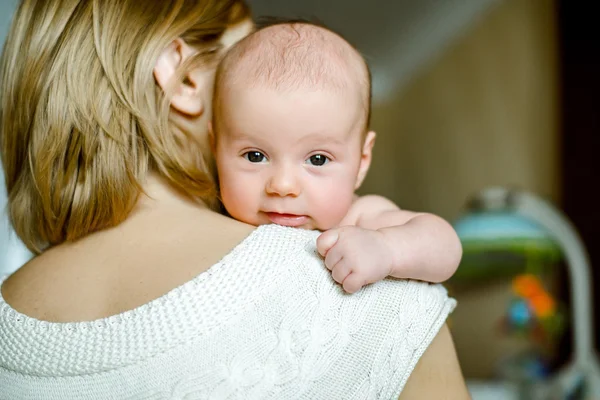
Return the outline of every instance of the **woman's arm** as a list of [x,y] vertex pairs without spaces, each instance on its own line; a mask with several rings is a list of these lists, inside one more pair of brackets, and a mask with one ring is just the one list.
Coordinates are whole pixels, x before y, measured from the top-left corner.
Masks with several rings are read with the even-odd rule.
[[466,400],[471,399],[461,372],[451,335],[447,325],[444,325],[429,347],[422,356],[408,380],[398,400],[417,400],[421,399],[428,400],[432,399],[447,400]]

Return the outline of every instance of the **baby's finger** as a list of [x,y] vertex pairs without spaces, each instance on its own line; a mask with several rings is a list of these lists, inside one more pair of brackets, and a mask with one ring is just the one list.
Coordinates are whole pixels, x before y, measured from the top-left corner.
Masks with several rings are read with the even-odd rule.
[[337,242],[339,237],[339,233],[335,230],[330,230],[323,233],[317,238],[317,250],[322,256],[326,256],[328,252]]
[[343,256],[343,255],[340,249],[338,247],[340,246],[334,246],[327,251],[327,254],[324,261],[326,266],[329,270],[331,270],[342,260]]
[[343,257],[332,269],[332,276],[335,281],[341,284],[352,271],[348,264],[346,262],[345,263]]
[[350,273],[345,279],[342,284],[343,288],[346,292],[351,294],[356,292],[366,284],[365,280],[360,274],[354,273]]

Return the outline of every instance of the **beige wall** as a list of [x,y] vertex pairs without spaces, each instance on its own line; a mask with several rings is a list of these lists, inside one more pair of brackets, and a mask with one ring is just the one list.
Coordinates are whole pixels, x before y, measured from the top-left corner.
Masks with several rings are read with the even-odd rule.
[[556,199],[559,193],[557,133],[556,44],[553,0],[504,0],[455,44],[388,102],[373,105],[373,127],[378,133],[374,164],[362,191],[383,194],[396,201],[401,207],[435,212],[447,218],[456,217],[467,196],[488,185],[516,185]]
[[[515,185],[557,200],[560,192],[557,102],[557,59],[554,5],[550,0],[504,0],[483,19],[392,99],[384,104],[376,104],[373,111],[373,128],[379,132],[374,163],[363,191],[387,195],[404,208],[431,211],[450,219],[456,218],[468,196],[489,185]],[[498,328],[498,321],[509,301],[509,282],[496,282],[453,294],[460,303],[451,320],[451,325],[462,366],[467,377],[484,378],[492,376],[494,367],[503,355],[523,347],[522,341],[502,337]]]

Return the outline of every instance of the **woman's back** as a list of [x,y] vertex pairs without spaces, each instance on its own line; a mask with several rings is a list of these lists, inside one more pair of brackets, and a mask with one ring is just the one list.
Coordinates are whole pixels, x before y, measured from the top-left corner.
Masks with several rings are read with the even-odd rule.
[[130,217],[117,227],[92,234],[74,243],[66,243],[43,253],[15,273],[2,288],[3,296],[18,310],[33,317],[48,321],[61,322],[94,320],[132,309],[153,300],[209,268],[246,237],[254,228],[213,212],[185,198],[156,178],[151,178],[145,188],[146,193]]
[[[128,312],[91,322],[59,324],[38,321],[19,313],[6,303],[0,303],[0,328],[7,334],[0,339],[0,386],[6,388],[10,398],[180,398],[226,397],[261,398],[365,398],[370,394],[378,398],[396,397],[422,354],[436,335],[454,305],[443,288],[422,283],[385,281],[367,288],[356,295],[346,295],[332,279],[316,252],[315,243],[318,233],[275,226],[264,226],[254,231],[219,262],[202,274],[156,300]],[[72,301],[79,304],[83,299],[77,295]]]

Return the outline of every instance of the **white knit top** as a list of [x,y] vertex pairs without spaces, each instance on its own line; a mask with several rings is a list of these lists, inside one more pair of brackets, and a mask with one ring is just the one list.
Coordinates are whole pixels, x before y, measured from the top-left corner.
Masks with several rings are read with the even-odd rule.
[[157,399],[388,399],[397,398],[415,365],[455,306],[443,286],[388,279],[348,296],[332,279],[316,251],[316,232],[270,225],[260,227],[208,271],[157,299],[131,311],[91,322],[53,323],[33,319],[17,312],[0,297],[0,399],[61,399]]

